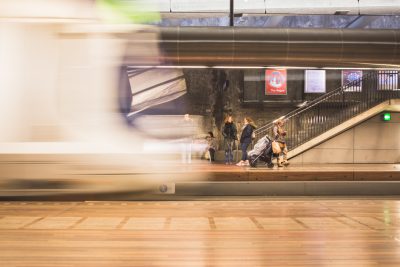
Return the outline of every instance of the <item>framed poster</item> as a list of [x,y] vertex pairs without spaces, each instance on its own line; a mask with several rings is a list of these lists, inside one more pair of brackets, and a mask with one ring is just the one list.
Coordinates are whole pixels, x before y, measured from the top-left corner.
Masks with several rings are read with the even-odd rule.
[[326,91],[326,74],[325,70],[305,70],[305,93],[325,93]]
[[[363,74],[362,70],[342,70],[342,87],[346,85],[346,87],[344,89],[345,92],[361,92],[362,90],[362,80],[359,79],[361,79]],[[354,82],[358,80],[361,80],[358,82]]]
[[285,69],[267,69],[265,73],[265,94],[268,95],[286,95],[287,93],[287,73]]
[[378,74],[378,90],[399,90],[398,85],[398,71],[379,71]]

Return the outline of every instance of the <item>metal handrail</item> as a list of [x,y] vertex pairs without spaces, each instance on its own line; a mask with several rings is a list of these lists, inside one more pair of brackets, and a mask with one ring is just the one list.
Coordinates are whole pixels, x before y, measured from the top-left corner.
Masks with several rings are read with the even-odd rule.
[[[344,85],[317,98],[303,106],[288,113],[280,118],[286,121],[286,127],[289,134],[287,140],[289,149],[292,149],[349,119],[370,108],[384,101],[394,98],[400,98],[400,92],[398,88],[398,76],[392,71],[381,71],[377,72],[371,72],[364,75],[359,79]],[[257,139],[267,134],[271,135],[274,121],[263,126],[254,131]],[[357,92],[358,87],[362,89]],[[388,83],[385,82],[389,79]]]
[[[368,73],[370,74],[364,75],[358,80],[353,81],[327,93],[313,100],[305,105],[294,110],[279,118],[282,119],[286,119],[296,114],[300,113],[304,110],[308,109],[310,107],[315,105],[328,98],[333,94],[343,91],[343,88],[345,88],[356,85],[360,80],[365,79],[368,77],[370,77],[372,73]],[[256,134],[262,130],[271,126],[275,123],[272,121],[267,124],[255,130]]]

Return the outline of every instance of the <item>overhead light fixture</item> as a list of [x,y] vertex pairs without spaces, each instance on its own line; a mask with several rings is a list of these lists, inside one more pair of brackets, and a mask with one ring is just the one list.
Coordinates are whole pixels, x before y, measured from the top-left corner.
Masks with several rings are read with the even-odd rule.
[[351,11],[349,10],[338,10],[336,11],[335,11],[334,15],[349,15],[347,14]]

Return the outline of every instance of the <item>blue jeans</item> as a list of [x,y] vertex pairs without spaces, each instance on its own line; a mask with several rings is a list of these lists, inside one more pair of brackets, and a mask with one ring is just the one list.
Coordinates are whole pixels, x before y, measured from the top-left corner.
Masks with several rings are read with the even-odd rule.
[[247,149],[250,143],[241,143],[241,146],[242,156],[241,160],[244,161],[248,159],[247,153]]
[[225,162],[228,163],[233,163],[233,152],[235,144],[235,141],[231,139],[226,139],[224,140],[225,158]]

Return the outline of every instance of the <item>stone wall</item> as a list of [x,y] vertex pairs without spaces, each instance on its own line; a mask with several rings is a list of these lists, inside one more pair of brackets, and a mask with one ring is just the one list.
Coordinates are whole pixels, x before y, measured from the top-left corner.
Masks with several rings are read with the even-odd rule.
[[236,120],[242,118],[247,110],[242,108],[241,100],[241,96],[243,92],[243,72],[240,70],[205,69],[199,70],[185,69],[184,72],[188,91],[187,96],[187,112],[196,115],[202,115],[204,118],[204,124],[203,126],[206,131],[212,131],[218,137],[222,136],[220,132],[226,115],[228,114],[232,114]]
[[[232,114],[237,124],[238,129],[241,129],[243,118],[249,116],[254,119],[255,123],[259,126],[264,125],[280,117],[297,108],[298,105],[305,101],[309,101],[323,94],[304,94],[304,70],[288,70],[288,93],[284,96],[266,96],[264,92],[265,84],[265,70],[261,69],[249,70],[225,69],[185,69],[184,72],[188,91],[185,97],[186,105],[185,109],[187,113],[204,116],[203,127],[205,132],[212,131],[217,138],[222,142],[221,134],[224,118],[227,114]],[[341,86],[341,70],[327,70],[326,74],[327,80],[326,87],[328,92]],[[251,101],[246,101],[251,94],[255,98]]]

